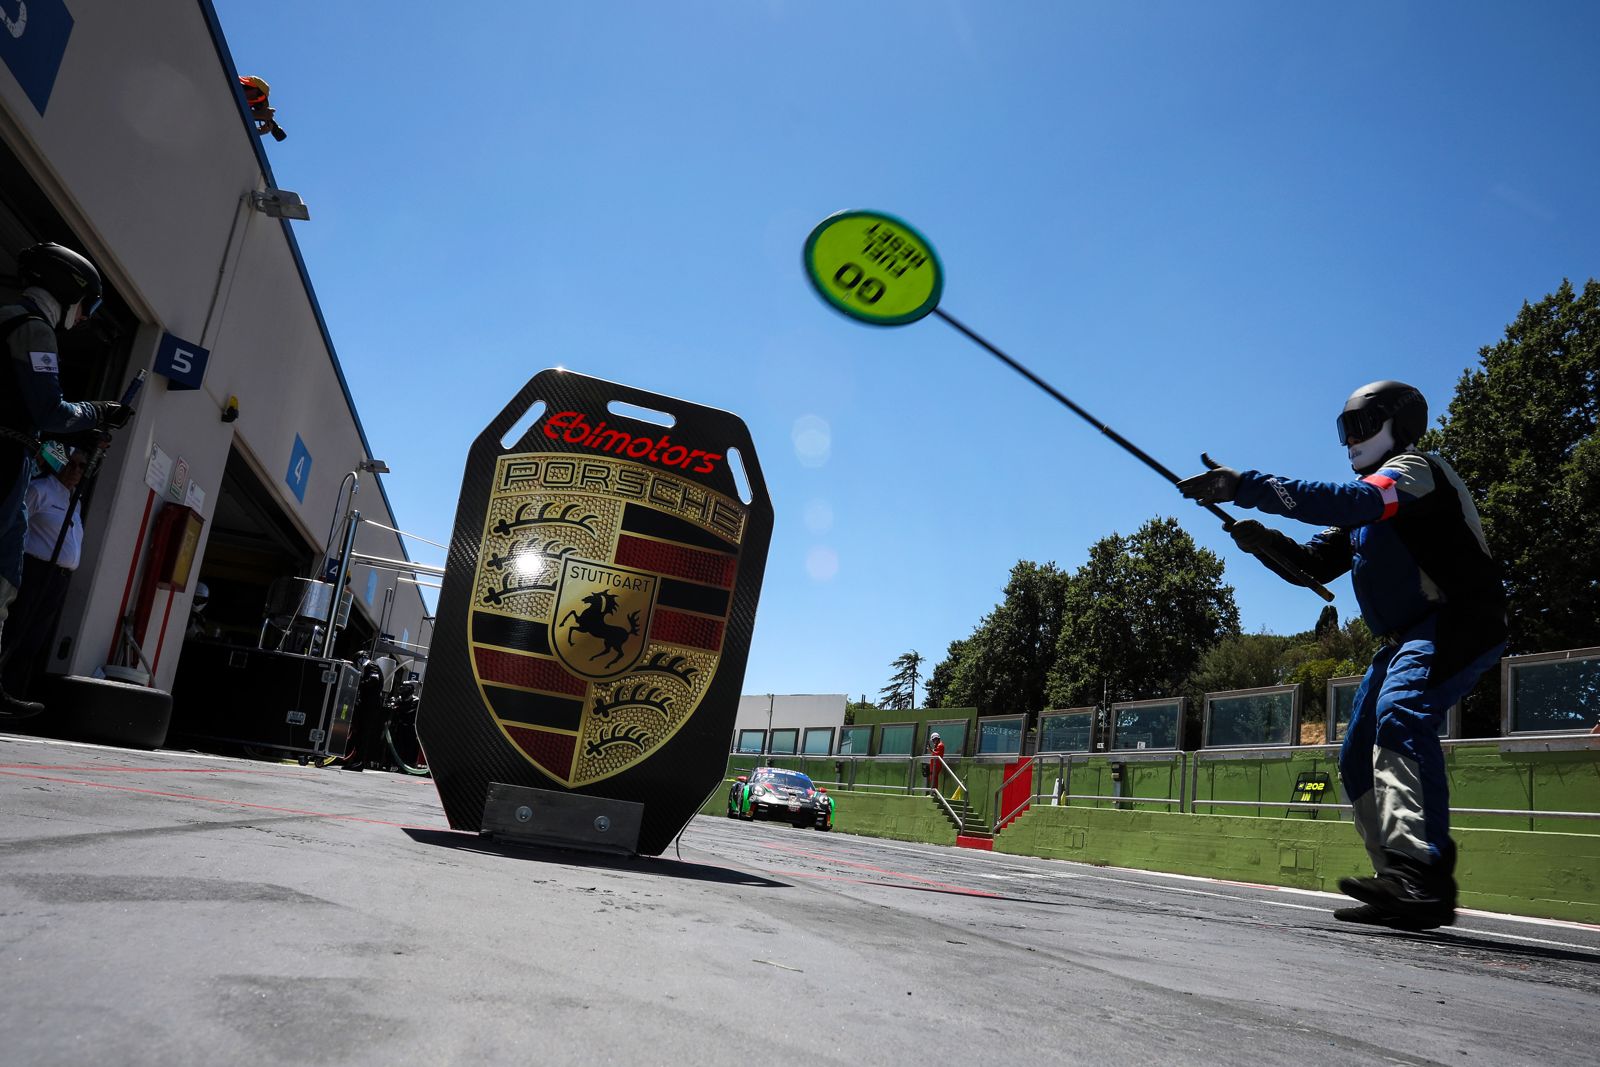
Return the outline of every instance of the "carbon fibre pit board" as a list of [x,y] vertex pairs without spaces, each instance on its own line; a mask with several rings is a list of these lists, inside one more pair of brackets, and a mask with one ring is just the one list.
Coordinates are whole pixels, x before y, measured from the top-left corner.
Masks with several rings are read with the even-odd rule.
[[[545,370],[534,377],[476,439],[468,456],[442,585],[417,727],[451,827],[479,831],[491,782],[643,804],[638,852],[660,854],[723,777],[774,519],[749,432],[737,415],[563,370]],[[618,413],[618,402],[670,416],[670,427]],[[527,412],[543,404],[530,428],[508,448],[500,442]],[[732,462],[745,474],[749,501],[742,501]]]

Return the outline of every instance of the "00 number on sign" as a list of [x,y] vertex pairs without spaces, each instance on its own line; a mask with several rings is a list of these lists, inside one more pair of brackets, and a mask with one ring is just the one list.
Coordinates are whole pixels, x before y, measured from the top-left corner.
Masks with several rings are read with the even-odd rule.
[[854,263],[845,263],[834,275],[834,282],[844,291],[853,291],[857,298],[868,304],[876,304],[881,298],[885,290],[884,284],[878,279],[864,276],[864,270]]
[[942,289],[941,268],[931,246],[911,226],[896,218],[876,212],[849,211],[830,216],[811,231],[804,248],[803,261],[809,279],[820,296],[835,309],[855,319],[877,325],[903,325],[921,319],[937,306]]

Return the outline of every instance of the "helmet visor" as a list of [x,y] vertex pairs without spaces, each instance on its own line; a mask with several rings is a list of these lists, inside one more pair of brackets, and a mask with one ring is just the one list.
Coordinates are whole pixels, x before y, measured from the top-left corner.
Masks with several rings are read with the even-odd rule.
[[1353,442],[1364,441],[1381,431],[1389,415],[1375,406],[1370,406],[1362,409],[1347,410],[1338,417],[1337,424],[1340,445],[1347,445]]

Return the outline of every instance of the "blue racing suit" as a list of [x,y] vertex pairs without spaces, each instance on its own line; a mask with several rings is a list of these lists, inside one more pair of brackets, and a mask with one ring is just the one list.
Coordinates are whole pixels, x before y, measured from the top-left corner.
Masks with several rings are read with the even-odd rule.
[[1284,479],[1252,471],[1242,472],[1234,502],[1247,507],[1328,527],[1302,545],[1273,530],[1273,547],[1318,581],[1328,582],[1348,571],[1365,621],[1382,642],[1358,689],[1340,756],[1340,771],[1357,829],[1378,874],[1409,865],[1453,885],[1454,846],[1449,837],[1448,785],[1437,730],[1442,717],[1504,653],[1506,634],[1506,601],[1498,567],[1489,552],[1475,506],[1458,474],[1438,455],[1406,450],[1386,460],[1377,471],[1357,481],[1338,483]]
[[25,298],[23,304],[0,307],[0,333],[6,334],[4,348],[6,368],[0,375],[0,624],[21,577],[23,545],[27,522],[24,499],[40,431],[59,434],[91,429],[97,424],[97,413],[93,404],[68,402],[62,399],[58,376],[58,351],[56,334],[39,308]]

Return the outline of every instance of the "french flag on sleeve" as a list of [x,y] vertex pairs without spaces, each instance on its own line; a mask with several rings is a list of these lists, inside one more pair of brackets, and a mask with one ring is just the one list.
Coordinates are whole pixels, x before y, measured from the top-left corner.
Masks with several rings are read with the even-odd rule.
[[1380,491],[1384,505],[1384,509],[1378,521],[1384,521],[1394,516],[1398,510],[1398,493],[1396,480],[1391,471],[1381,470],[1361,480],[1375,487]]

